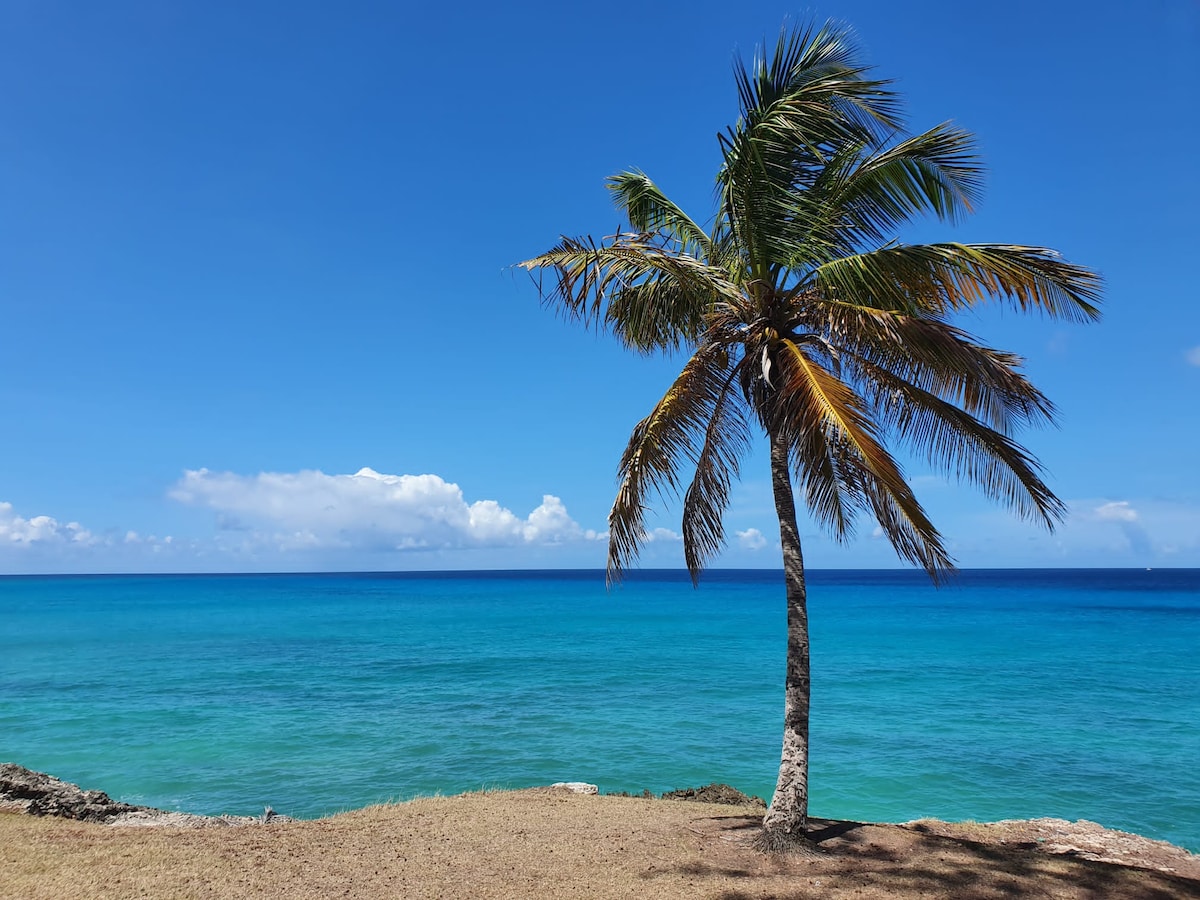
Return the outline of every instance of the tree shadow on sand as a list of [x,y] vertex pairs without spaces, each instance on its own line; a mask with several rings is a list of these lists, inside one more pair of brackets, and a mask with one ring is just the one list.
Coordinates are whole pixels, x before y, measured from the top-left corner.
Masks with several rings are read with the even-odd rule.
[[[723,900],[797,900],[814,896],[872,898],[938,897],[995,900],[1029,896],[1099,900],[1170,900],[1200,897],[1200,879],[1185,875],[1083,858],[1077,855],[1049,852],[1036,841],[989,842],[934,833],[926,825],[897,826],[813,819],[810,835],[819,851],[813,855],[764,855],[749,846],[762,821],[750,815],[697,820],[692,831],[705,837],[701,859],[688,860],[668,871],[708,881],[718,892],[706,894]],[[735,887],[727,886],[730,879],[740,883]]]

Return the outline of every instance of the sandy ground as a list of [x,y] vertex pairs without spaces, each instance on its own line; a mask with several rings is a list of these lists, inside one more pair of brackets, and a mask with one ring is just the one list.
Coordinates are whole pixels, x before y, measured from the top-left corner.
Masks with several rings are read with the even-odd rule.
[[9,813],[0,815],[0,898],[47,898],[500,898],[547,897],[748,900],[752,898],[1093,898],[1099,900],[1200,898],[1200,858],[1168,845],[1082,823],[1042,820],[986,825],[919,822],[902,826],[819,821],[819,856],[766,857],[747,846],[760,815],[746,807],[577,794],[543,789],[517,792],[488,792],[369,808],[317,821],[202,827],[171,825],[150,828],[106,825]]

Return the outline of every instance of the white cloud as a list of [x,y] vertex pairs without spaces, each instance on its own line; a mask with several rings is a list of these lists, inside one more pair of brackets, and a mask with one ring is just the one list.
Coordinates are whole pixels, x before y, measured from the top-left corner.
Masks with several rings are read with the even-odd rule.
[[1191,365],[1200,367],[1200,346],[1196,346],[1186,352],[1186,359]]
[[767,540],[761,531],[756,528],[749,528],[743,531],[737,531],[736,533],[739,543],[742,548],[755,551],[760,550],[767,546]]
[[583,529],[571,519],[564,504],[558,497],[548,494],[543,496],[543,503],[531,512],[522,528],[522,535],[526,541],[533,543],[548,543],[555,544],[578,539],[596,540],[602,537],[594,531]]
[[53,517],[42,515],[25,518],[15,513],[12,504],[7,502],[0,502],[0,543],[10,546],[25,547],[72,544],[89,545],[99,542],[95,536],[76,522],[61,523]]
[[1138,521],[1138,514],[1128,501],[1114,501],[1105,503],[1093,509],[1091,514],[1100,521],[1133,522]]
[[1128,501],[1110,501],[1093,508],[1091,512],[1092,517],[1098,521],[1115,525],[1124,537],[1127,549],[1137,554],[1139,560],[1153,556],[1155,549],[1154,542],[1141,523],[1139,514]]
[[599,535],[576,524],[559,498],[545,494],[540,505],[523,519],[493,500],[466,501],[460,488],[436,475],[388,475],[365,467],[353,475],[330,475],[312,470],[289,473],[261,473],[252,477],[229,472],[217,473],[204,469],[187,471],[168,493],[174,500],[217,510],[219,527],[226,531],[273,529],[273,534],[255,536],[284,550],[339,548],[390,550],[426,550],[559,544],[567,541],[596,540]]
[[683,536],[667,528],[659,527],[643,532],[643,539],[645,543],[666,542],[681,542]]

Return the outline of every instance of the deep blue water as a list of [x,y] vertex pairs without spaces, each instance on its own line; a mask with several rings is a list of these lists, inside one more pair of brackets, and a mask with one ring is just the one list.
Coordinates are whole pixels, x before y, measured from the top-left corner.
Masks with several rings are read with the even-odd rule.
[[[665,790],[720,780],[768,798],[779,759],[785,621],[781,575],[765,571],[711,571],[696,591],[680,572],[639,572],[618,589],[606,592],[602,572],[415,573],[411,574],[0,577],[0,760],[17,762],[132,802],[205,813],[258,814],[263,806],[305,817],[416,795],[586,779],[606,790]],[[1200,850],[1200,570],[964,571],[950,586],[935,590],[921,573],[906,571],[815,571],[809,577],[814,676],[811,790],[814,815],[898,821],[924,816],[981,820],[1037,816],[1087,818]]]

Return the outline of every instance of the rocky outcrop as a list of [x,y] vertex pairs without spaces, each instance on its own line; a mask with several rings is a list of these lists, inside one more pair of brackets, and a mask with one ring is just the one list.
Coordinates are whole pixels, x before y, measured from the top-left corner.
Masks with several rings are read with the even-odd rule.
[[84,821],[106,823],[126,814],[155,812],[147,808],[114,801],[102,791],[84,791],[77,785],[10,763],[2,763],[0,767],[0,809],[21,812],[39,816],[54,816]]
[[278,814],[268,806],[261,817],[237,816],[209,816],[170,811],[114,801],[104,792],[94,790],[84,791],[77,785],[10,763],[0,763],[0,812],[15,812],[38,816],[51,816],[117,826],[144,826],[219,827],[293,821],[291,817]]

